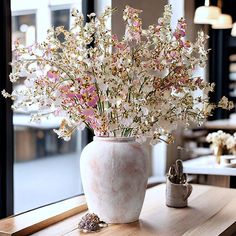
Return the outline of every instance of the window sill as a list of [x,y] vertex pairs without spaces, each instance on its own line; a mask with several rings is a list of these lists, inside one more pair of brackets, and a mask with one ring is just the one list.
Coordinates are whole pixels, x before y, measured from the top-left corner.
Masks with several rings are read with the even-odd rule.
[[[79,196],[75,197],[55,203],[45,206],[16,215],[0,220],[0,235],[8,236],[13,235],[28,235],[34,233],[47,227],[58,222],[70,217],[82,212],[88,209],[84,195]],[[149,179],[147,189],[161,183],[165,182],[165,177],[153,177]]]
[[77,214],[83,211],[87,210],[87,205],[84,196],[78,196],[73,198],[72,198],[52,204],[39,208],[1,220],[0,221],[0,235],[28,235],[38,231],[60,221]]

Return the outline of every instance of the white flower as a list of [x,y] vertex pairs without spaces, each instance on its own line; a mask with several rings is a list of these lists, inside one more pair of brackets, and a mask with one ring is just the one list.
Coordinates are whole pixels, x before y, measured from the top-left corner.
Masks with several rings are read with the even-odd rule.
[[128,127],[132,124],[133,120],[131,117],[127,117],[129,118],[124,118],[120,120],[120,124],[124,125],[124,126]]
[[[206,62],[208,50],[204,49],[207,38],[203,32],[199,33],[195,43],[191,43],[185,39],[186,23],[183,18],[179,19],[176,29],[171,29],[171,5],[166,5],[163,16],[159,19],[157,24],[149,26],[144,31],[140,16],[141,10],[136,9],[126,6],[123,15],[126,30],[123,39],[119,39],[107,26],[106,21],[112,12],[111,8],[107,8],[102,15],[98,17],[93,13],[89,15],[90,21],[84,24],[83,16],[76,9],[72,10],[73,21],[72,28],[68,31],[61,26],[49,29],[46,40],[29,47],[23,47],[19,42],[15,43],[12,73],[9,77],[12,83],[25,80],[20,86],[16,84],[12,93],[2,92],[4,96],[15,100],[12,108],[18,110],[25,109],[32,113],[37,111],[41,113],[34,116],[33,120],[39,120],[50,112],[57,116],[62,116],[66,118],[56,132],[58,136],[68,140],[74,131],[83,129],[85,125],[94,130],[95,135],[116,136],[133,136],[141,140],[145,140],[147,136],[155,142],[159,142],[160,138],[167,141],[171,140],[171,133],[180,123],[186,126],[191,122],[202,123],[205,119],[217,105],[209,103],[208,92],[213,90],[213,85],[203,81],[199,78],[192,79],[194,71],[197,66],[203,66]],[[233,105],[224,98],[218,105],[229,110]],[[64,35],[64,43],[59,43],[57,35]],[[205,92],[201,99],[195,95],[196,91]],[[89,46],[94,41],[94,47]],[[218,138],[211,139],[216,142]]]
[[148,108],[142,106],[141,109],[142,112],[144,116],[147,116],[149,112]]
[[7,98],[11,98],[13,96],[7,92],[6,92],[5,88],[3,91],[2,89],[2,93],[3,97]]

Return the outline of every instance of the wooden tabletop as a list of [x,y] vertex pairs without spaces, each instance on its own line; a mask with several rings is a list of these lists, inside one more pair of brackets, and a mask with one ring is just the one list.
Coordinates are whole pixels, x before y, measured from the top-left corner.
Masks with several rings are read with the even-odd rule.
[[[236,232],[236,189],[231,189],[223,188],[199,185],[193,185],[193,192],[189,199],[189,207],[180,209],[170,208],[165,205],[165,185],[163,184],[147,190],[144,204],[139,221],[135,223],[111,225],[97,233],[85,234],[79,232],[77,228],[78,221],[85,212],[80,213],[54,224],[32,235],[37,236],[56,236],[60,235],[73,236],[83,235],[112,236],[147,236],[166,235],[170,236],[187,235],[207,236],[226,235],[232,235],[233,232]],[[0,220],[0,235],[10,235],[8,234],[1,234],[1,227],[3,227]],[[17,236],[21,234],[13,234]]]
[[196,174],[215,175],[234,176],[236,176],[236,164],[230,164],[220,165],[215,162],[215,156],[211,155],[207,155],[209,156],[206,156],[195,158],[191,160],[183,161],[184,172],[188,174]]

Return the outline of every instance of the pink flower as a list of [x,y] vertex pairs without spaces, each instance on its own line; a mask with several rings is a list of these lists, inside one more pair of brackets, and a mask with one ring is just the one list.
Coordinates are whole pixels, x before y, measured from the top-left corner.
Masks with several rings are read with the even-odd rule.
[[97,95],[94,96],[87,102],[88,106],[93,107],[97,104],[97,102],[99,99]]
[[179,55],[180,54],[176,51],[171,51],[170,54],[171,57],[174,58],[178,57]]
[[177,40],[185,36],[186,34],[186,22],[182,17],[178,22],[177,27],[174,33],[173,34],[174,36]]
[[118,36],[115,34],[112,35],[112,40],[115,41],[119,40],[118,39]]
[[67,96],[68,97],[72,99],[76,96],[74,93],[68,93]]
[[59,76],[58,72],[52,71],[48,71],[47,73],[47,77],[53,80],[54,82],[58,80]]
[[141,25],[139,21],[134,21],[133,24],[133,26],[138,27],[142,26]]
[[91,107],[86,109],[85,109],[81,111],[82,114],[86,116],[93,116],[94,115],[94,111]]
[[82,79],[78,77],[79,78],[74,79],[77,81],[80,83],[81,83]]
[[189,41],[185,41],[184,44],[184,48],[190,48],[191,47],[191,43]]
[[125,44],[123,43],[119,43],[116,45],[116,49],[117,48],[121,50],[124,50],[125,48]]
[[178,40],[180,37],[180,35],[176,30],[173,34],[176,39]]
[[91,85],[87,88],[87,92],[91,94],[92,93],[95,91],[96,91],[96,87],[94,85]]
[[78,98],[76,99],[80,99],[83,97],[79,94],[71,93],[67,93],[67,97],[71,99]]

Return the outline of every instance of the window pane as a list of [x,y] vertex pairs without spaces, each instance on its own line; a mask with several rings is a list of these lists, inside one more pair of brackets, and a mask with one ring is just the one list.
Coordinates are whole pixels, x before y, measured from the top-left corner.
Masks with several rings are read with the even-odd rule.
[[12,17],[12,38],[13,42],[18,39],[19,39],[21,43],[27,46],[28,46],[36,42],[36,15],[34,14],[26,14],[24,15],[17,15]]
[[69,29],[70,21],[69,22],[70,18],[70,13],[69,9],[63,9],[61,10],[53,10],[52,13],[52,25],[56,27],[59,26],[64,25],[65,29],[67,30]]
[[[68,9],[62,9],[60,10],[54,10],[51,12],[52,20],[52,24],[55,28],[56,27],[63,25],[67,31],[69,29],[70,21],[70,10]],[[59,35],[59,37],[58,37],[61,42],[64,40],[63,37],[63,35]]]
[[[81,149],[81,132],[75,133],[70,141],[66,142],[58,138],[53,129],[59,127],[62,118],[54,117],[44,121],[39,124],[34,123],[30,123],[30,117],[29,113],[14,112],[13,118],[14,128],[14,149],[15,153],[14,174],[14,213],[18,213],[60,200],[80,194],[82,190],[80,178],[79,160]],[[69,29],[70,23],[70,9],[75,6],[81,11],[81,1],[61,0],[59,5],[53,5],[51,0],[31,1],[31,2],[24,0],[20,1],[16,0],[12,0],[12,35],[13,41],[19,39],[22,44],[28,46],[36,42],[47,35],[41,35],[46,32],[45,27],[64,25],[66,29]],[[24,86],[22,78],[17,86]]]

